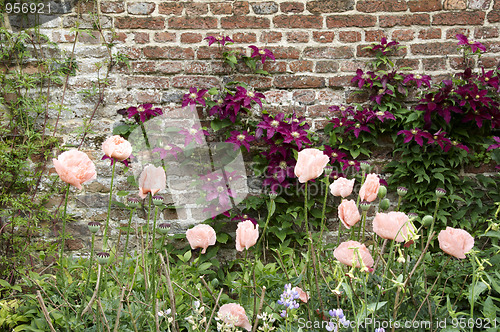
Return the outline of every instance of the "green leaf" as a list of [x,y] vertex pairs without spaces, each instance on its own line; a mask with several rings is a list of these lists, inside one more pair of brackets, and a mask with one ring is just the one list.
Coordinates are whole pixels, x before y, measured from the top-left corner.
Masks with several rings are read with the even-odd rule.
[[276,204],[274,200],[271,200],[267,202],[267,205],[269,213],[269,218],[273,215],[276,209]]
[[127,191],[120,191],[116,194],[121,197],[124,196],[126,196],[130,193]]
[[192,253],[191,250],[188,250],[183,256],[183,260],[184,262],[188,262],[191,258],[192,257]]
[[217,242],[219,242],[225,244],[226,244],[230,237],[227,233],[224,233],[220,232],[218,233],[217,234]]
[[215,119],[211,121],[211,128],[215,131],[219,131],[219,130],[229,126],[232,125],[232,122],[228,119],[221,120],[217,119]]
[[266,71],[261,69],[256,69],[255,72],[255,73],[259,74],[268,75],[270,74]]
[[113,128],[113,135],[125,135],[131,132],[131,126],[127,124],[122,124],[124,125],[120,125]]
[[219,92],[217,88],[213,87],[207,92],[211,95],[215,95],[219,94]]
[[473,287],[470,284],[469,290],[469,294],[468,299],[470,304],[475,303],[478,298],[482,292],[483,292],[487,289],[487,285],[484,282],[480,281]]

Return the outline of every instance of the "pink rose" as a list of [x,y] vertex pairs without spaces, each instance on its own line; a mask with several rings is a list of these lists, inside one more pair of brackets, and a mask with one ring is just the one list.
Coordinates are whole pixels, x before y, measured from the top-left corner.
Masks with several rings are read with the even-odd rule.
[[380,186],[380,182],[379,177],[375,174],[372,173],[367,175],[366,179],[359,192],[360,199],[370,202],[374,201],[377,197],[378,191]]
[[236,250],[239,251],[247,250],[251,247],[256,244],[258,237],[259,239],[259,234],[258,225],[254,225],[251,220],[247,220],[238,223],[236,233]]
[[373,221],[373,230],[376,234],[385,239],[394,240],[398,242],[404,242],[409,240],[411,236],[411,233],[415,233],[415,228],[411,222],[410,223],[407,215],[401,212],[390,212],[388,213],[377,213]]
[[294,287],[292,291],[294,290],[298,292],[299,296],[299,298],[303,303],[307,303],[309,299],[309,295],[299,287]]
[[166,175],[164,169],[161,167],[156,167],[150,164],[144,168],[144,169],[140,175],[139,180],[139,196],[143,199],[147,197],[147,193],[151,192],[151,195],[154,195],[161,190],[164,190],[166,187]]
[[60,154],[57,159],[53,159],[55,169],[61,180],[76,187],[81,190],[82,188],[81,184],[91,180],[96,179],[97,176],[95,166],[86,153],[73,149]]
[[105,140],[102,145],[102,149],[105,155],[111,158],[113,158],[119,161],[122,161],[126,159],[131,155],[132,151],[132,147],[130,143],[122,137],[118,135],[114,135]]
[[344,198],[350,195],[352,192],[355,180],[356,179],[349,180],[343,177],[339,177],[338,179],[333,182],[330,186],[331,194],[335,196],[340,196]]
[[[364,244],[362,244],[356,241],[348,241],[340,244],[334,251],[334,257],[339,261],[344,264],[349,266],[353,266],[353,262],[355,263],[355,267],[361,267],[359,259],[360,257],[364,266],[370,268],[374,265],[374,261],[369,251]],[[354,248],[357,248],[357,252],[356,254]]]
[[318,149],[309,148],[303,150],[298,153],[298,159],[294,170],[295,174],[298,178],[300,183],[304,183],[308,181],[316,178],[320,176],[324,168],[329,162],[329,157],[324,154]]
[[448,227],[446,229],[441,231],[438,236],[438,240],[440,248],[446,253],[460,259],[466,258],[465,254],[469,252],[473,248],[474,244],[474,238],[465,230]]
[[248,318],[244,309],[241,305],[234,303],[230,303],[221,306],[218,312],[218,317],[223,320],[227,324],[232,326],[241,327],[247,330],[247,331],[251,331],[252,326],[250,324]]
[[338,208],[338,214],[339,218],[343,224],[348,230],[350,227],[355,225],[361,218],[359,211],[354,200],[345,200],[344,198]]
[[204,254],[208,246],[216,244],[216,233],[214,229],[210,226],[206,224],[200,224],[186,231],[186,237],[190,245],[193,250],[197,248],[203,248],[201,253]]

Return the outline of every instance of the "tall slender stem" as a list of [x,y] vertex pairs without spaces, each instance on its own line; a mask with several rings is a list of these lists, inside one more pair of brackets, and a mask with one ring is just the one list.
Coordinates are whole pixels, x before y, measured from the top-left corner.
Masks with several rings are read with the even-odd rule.
[[113,157],[112,177],[111,178],[110,189],[110,193],[109,198],[107,215],[105,227],[103,237],[103,249],[106,250],[107,248],[108,231],[111,208],[112,198],[113,186],[115,171],[116,161]]
[[[86,296],[89,284],[91,277],[92,268],[93,264],[94,252],[95,239],[95,235],[96,234],[92,233],[91,248],[91,253],[87,275],[87,279],[82,298],[84,298],[81,300],[84,301]],[[82,303],[81,308],[77,316],[81,318],[81,314],[84,308],[83,303],[82,301]]]
[[125,260],[128,254],[128,247],[130,231],[131,224],[133,213],[135,212],[135,208],[134,208],[132,209],[131,209],[129,218],[127,232],[126,241],[123,254],[121,270],[121,274],[123,275],[123,268],[125,264]]
[[155,206],[154,221],[153,230],[152,249],[151,247],[152,255],[152,286],[152,296],[154,308],[155,312],[157,312],[156,303],[157,305],[156,296],[156,263],[155,265],[156,259],[155,240],[156,230],[157,214],[158,210],[158,206]]
[[61,244],[60,253],[60,266],[62,270],[63,264],[63,259],[65,243],[66,231],[66,221],[67,207],[69,194],[70,184],[68,184],[66,188],[65,199],[64,211],[63,216],[63,224]]
[[319,238],[319,242],[322,244],[323,233],[326,225],[326,221],[325,216],[326,206],[328,194],[329,184],[329,180],[330,175],[326,175],[326,182],[325,193],[323,203],[322,213],[321,222],[321,230]]

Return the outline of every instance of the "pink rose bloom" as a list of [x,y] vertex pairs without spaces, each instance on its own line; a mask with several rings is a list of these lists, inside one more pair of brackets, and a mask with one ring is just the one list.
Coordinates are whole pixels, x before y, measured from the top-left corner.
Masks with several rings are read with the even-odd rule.
[[295,288],[293,290],[297,291],[299,295],[299,299],[304,303],[307,303],[309,299],[309,295],[299,287],[293,287]]
[[122,161],[126,159],[131,155],[132,151],[132,147],[130,143],[122,137],[118,135],[114,135],[105,140],[102,145],[102,149],[105,155],[111,158],[113,158],[119,161]]
[[142,199],[146,198],[148,192],[154,195],[161,190],[164,190],[166,187],[166,175],[164,169],[161,167],[156,167],[150,164],[144,168],[144,169],[140,175],[139,180],[139,195]]
[[408,241],[411,236],[411,234],[416,232],[415,228],[412,223],[410,223],[407,215],[402,212],[391,212],[387,213],[377,213],[373,221],[373,230],[376,234],[385,239],[394,240],[398,242],[403,242]]
[[[369,251],[364,244],[362,244],[356,241],[348,241],[340,244],[334,251],[334,257],[339,261],[344,264],[349,266],[353,266],[353,262],[355,262],[355,267],[361,267],[359,257],[361,258],[363,265],[369,268],[373,267],[374,261]],[[354,247],[357,248],[358,253],[355,253]]]
[[86,153],[73,149],[68,151],[67,151],[60,154],[57,159],[53,159],[55,169],[61,180],[76,187],[81,190],[82,188],[81,184],[89,181],[95,179],[97,175],[94,163],[90,159]]
[[197,248],[203,248],[201,253],[204,254],[208,246],[216,244],[216,233],[214,229],[210,226],[206,224],[200,224],[186,231],[186,237],[190,245],[193,250]]
[[355,225],[361,218],[359,211],[354,200],[345,200],[344,198],[338,208],[338,214],[339,218],[343,224],[348,230],[350,227]]
[[338,179],[333,182],[330,186],[331,194],[335,196],[340,196],[344,198],[350,195],[352,192],[355,180],[356,179],[349,180],[343,177],[339,177]]
[[448,227],[446,229],[441,231],[438,236],[439,246],[444,252],[457,258],[462,259],[466,258],[465,254],[469,252],[473,248],[474,244],[474,238],[465,230]]
[[325,155],[322,151],[317,149],[309,148],[303,150],[298,153],[298,159],[294,170],[295,174],[298,178],[300,183],[304,183],[308,181],[316,178],[320,176],[329,161],[329,157]]
[[380,181],[378,175],[372,173],[367,175],[366,179],[359,192],[360,199],[370,202],[374,201],[377,197],[378,192],[380,185]]
[[221,306],[218,312],[218,317],[223,320],[227,324],[232,326],[241,327],[247,330],[247,331],[251,331],[252,326],[250,324],[248,318],[244,309],[241,305],[234,303],[230,303]]
[[254,225],[251,220],[247,220],[238,223],[236,233],[236,250],[239,251],[247,250],[251,247],[256,244],[258,237],[259,239],[259,234],[258,225]]

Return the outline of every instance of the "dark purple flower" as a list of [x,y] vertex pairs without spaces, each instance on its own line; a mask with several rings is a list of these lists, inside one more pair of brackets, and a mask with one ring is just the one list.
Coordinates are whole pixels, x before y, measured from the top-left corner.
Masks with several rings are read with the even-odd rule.
[[347,154],[338,149],[334,149],[331,147],[327,145],[324,145],[324,154],[331,158],[330,159],[331,163],[334,163],[335,161],[339,162],[343,162],[346,160]]
[[305,128],[301,125],[302,121],[294,117],[290,122],[292,123],[287,123],[288,125],[278,128],[278,131],[282,134],[284,139],[282,143],[288,143],[295,142],[299,150],[301,150],[303,144],[309,144],[311,143],[307,136],[308,135]]
[[152,152],[154,153],[157,152],[160,154],[160,159],[165,159],[169,153],[171,155],[176,159],[177,159],[177,153],[181,153],[182,151],[182,149],[172,144],[168,144],[163,148],[155,147]]
[[482,44],[478,42],[470,42],[467,37],[462,34],[457,34],[456,37],[459,41],[458,45],[461,46],[469,46],[472,53],[476,53],[477,50],[479,50],[483,52],[486,52],[486,47]]
[[447,138],[445,137],[446,133],[440,129],[440,130],[429,137],[428,138],[428,144],[430,144],[435,143],[439,145],[443,151],[447,152],[449,149],[451,145],[451,141]]
[[500,137],[496,136],[493,137],[493,138],[497,144],[494,144],[490,145],[487,149],[487,151],[490,151],[494,149],[500,148]]
[[236,150],[242,146],[244,146],[249,152],[250,148],[249,142],[255,140],[255,137],[249,134],[248,131],[232,131],[231,133],[231,137],[224,142],[232,143],[235,145],[234,150]]
[[463,124],[464,123],[471,121],[475,121],[477,126],[480,128],[482,127],[484,121],[492,120],[492,117],[490,113],[489,115],[489,109],[485,107],[481,107],[474,110],[469,110],[464,116],[462,120]]
[[[215,203],[211,204],[206,208],[202,210],[204,211],[202,212],[210,212],[212,220],[220,214],[225,215],[223,216],[230,217],[230,214],[228,210],[232,207],[229,205],[224,206],[220,204]],[[221,213],[221,211],[225,211],[223,212]]]
[[271,51],[267,49],[260,49],[257,47],[253,45],[252,45],[248,47],[253,50],[253,52],[251,56],[253,58],[258,57],[262,58],[261,59],[262,64],[264,64],[267,57],[275,61],[275,57]]
[[497,73],[493,70],[489,70],[486,74],[483,67],[482,69],[482,75],[479,75],[478,78],[482,83],[488,86],[490,86],[494,88],[499,92],[498,90],[500,86],[500,82],[498,74],[494,75]]
[[[109,159],[111,160],[111,164],[109,165],[113,165],[116,160],[115,159],[110,157],[106,155],[105,155],[100,159],[103,160]],[[132,156],[132,154],[130,157],[122,161],[118,161],[121,162],[127,167],[129,166],[129,162]]]
[[376,76],[373,72],[369,71],[365,73],[360,69],[357,69],[356,73],[357,75],[356,76],[352,78],[351,82],[354,83],[358,82],[358,87],[361,88],[366,84],[370,86],[371,89],[373,86],[373,82],[376,77]]
[[382,122],[387,119],[394,120],[395,120],[395,118],[393,114],[391,112],[387,111],[377,111],[375,114],[376,117]]
[[456,141],[451,141],[451,146],[454,146],[464,150],[469,153],[470,151],[468,147],[467,146]]
[[187,93],[183,96],[182,107],[185,107],[189,105],[195,105],[198,103],[204,106],[206,106],[204,96],[208,90],[204,89],[199,90],[195,87],[192,87],[189,89],[189,93]]
[[137,106],[139,107],[130,107],[126,109],[119,110],[118,113],[123,115],[127,115],[129,119],[134,117],[138,123],[139,121],[143,123],[152,118],[164,114],[160,108],[153,108],[151,104],[147,103]]
[[426,131],[424,131],[418,128],[414,128],[416,129],[408,130],[402,130],[397,133],[397,135],[404,134],[405,136],[404,143],[408,143],[409,142],[413,139],[417,142],[418,145],[423,146],[423,137],[428,139],[432,136]]
[[236,216],[231,219],[232,221],[243,222],[247,220],[249,220],[255,225],[257,225],[257,221],[256,219],[251,217],[246,214],[242,214],[237,216]]
[[378,104],[380,105],[383,97],[386,95],[394,95],[393,91],[389,89],[387,89],[381,88],[383,89],[379,89],[377,95],[370,97],[370,100],[374,101]]
[[489,90],[480,90],[476,84],[467,84],[467,85],[459,87],[456,91],[457,94],[463,98],[460,101],[460,106],[465,106],[463,105],[469,104],[474,111],[479,106],[484,105],[488,105],[492,102],[491,98],[485,97]]
[[399,45],[399,42],[395,41],[388,42],[386,38],[384,36],[381,40],[380,44],[375,44],[377,45],[373,46],[372,50],[375,51],[379,50],[382,54],[387,55],[387,53],[389,53],[393,47]]
[[341,163],[343,164],[342,169],[344,171],[350,167],[353,167],[357,170],[355,171],[360,171],[361,167],[360,166],[360,162],[355,160],[343,160]]
[[179,133],[185,135],[185,146],[187,146],[190,142],[194,140],[199,144],[203,144],[204,142],[204,136],[208,136],[209,135],[208,131],[202,129],[200,125],[201,124],[196,124],[189,129],[183,129],[179,131]]
[[273,117],[272,117],[268,115],[263,115],[263,121],[262,121],[258,124],[257,125],[256,133],[256,137],[259,138],[263,135],[263,130],[266,130],[267,133],[266,138],[270,139],[277,132],[279,127],[282,125],[285,114],[284,113],[280,113]]
[[414,81],[419,89],[423,84],[427,86],[429,88],[431,87],[431,83],[430,83],[432,79],[429,75],[413,74],[409,74],[408,76],[407,74],[403,80],[403,83],[406,84],[410,82]]
[[234,42],[230,37],[226,36],[219,35],[217,36],[209,36],[203,39],[208,41],[209,46],[216,42],[221,45],[223,46],[227,43],[234,43]]

